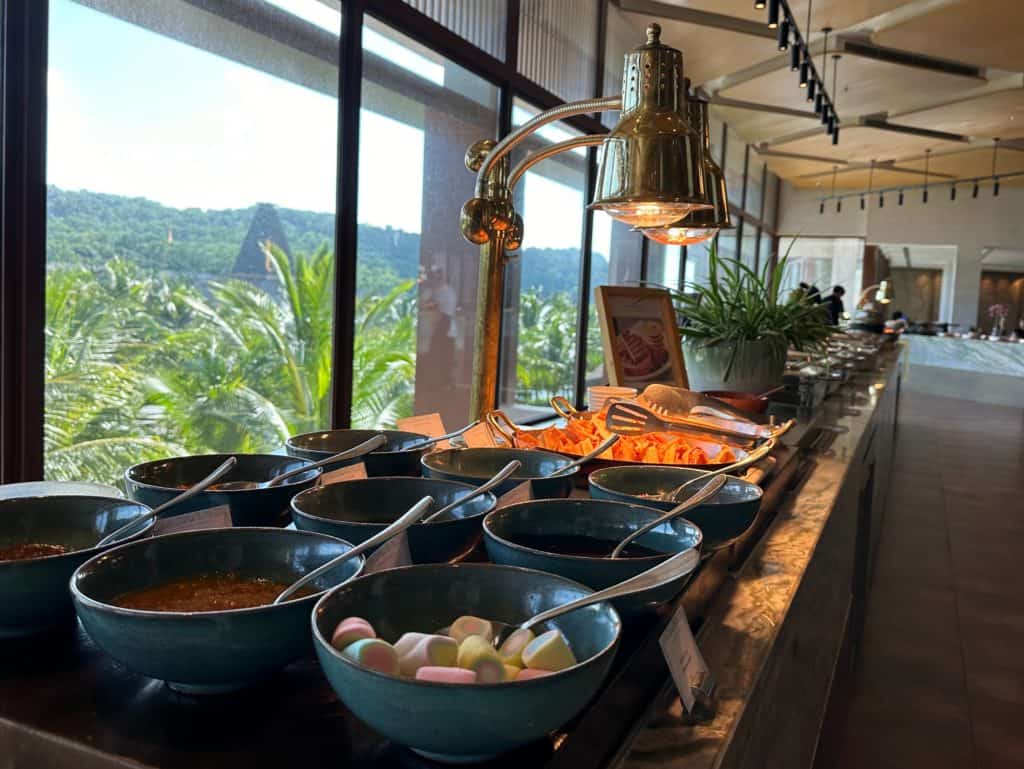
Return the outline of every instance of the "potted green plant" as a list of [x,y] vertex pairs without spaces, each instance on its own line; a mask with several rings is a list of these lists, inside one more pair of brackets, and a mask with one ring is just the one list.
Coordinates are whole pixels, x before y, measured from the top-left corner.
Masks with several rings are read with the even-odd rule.
[[783,280],[789,253],[773,267],[770,263],[758,272],[736,260],[719,257],[715,244],[709,250],[709,280],[706,285],[688,284],[674,294],[676,308],[684,320],[680,330],[689,386],[694,391],[721,390],[761,393],[781,383],[788,348],[806,351],[822,347],[834,329],[828,323],[824,307],[800,290],[781,297]]

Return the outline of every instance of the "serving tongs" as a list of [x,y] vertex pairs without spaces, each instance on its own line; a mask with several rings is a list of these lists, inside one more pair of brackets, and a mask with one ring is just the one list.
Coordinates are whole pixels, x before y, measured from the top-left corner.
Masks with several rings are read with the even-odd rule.
[[775,425],[773,416],[766,425],[753,421],[746,413],[722,401],[687,389],[658,384],[648,386],[636,399],[637,403],[648,408],[662,418],[683,418],[713,434],[727,435],[729,431],[740,434],[748,438],[764,439],[777,438],[793,426],[794,421],[790,420],[782,425]]
[[609,431],[625,436],[636,436],[648,433],[665,432],[677,432],[686,433],[705,440],[726,441],[733,445],[748,448],[754,445],[761,436],[752,430],[736,429],[711,422],[705,417],[698,419],[681,416],[660,414],[638,402],[626,402],[620,401],[611,405],[606,415],[606,426]]

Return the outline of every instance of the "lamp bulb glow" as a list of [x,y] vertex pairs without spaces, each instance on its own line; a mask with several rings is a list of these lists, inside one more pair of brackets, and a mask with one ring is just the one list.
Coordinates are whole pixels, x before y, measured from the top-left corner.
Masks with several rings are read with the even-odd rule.
[[663,226],[677,221],[683,218],[693,211],[712,207],[708,205],[700,205],[689,203],[658,202],[646,203],[634,203],[623,202],[603,204],[597,207],[613,218],[630,226],[641,229]]
[[697,227],[693,228],[681,227],[660,227],[656,228],[646,228],[642,230],[644,235],[655,242],[665,245],[691,245],[703,242],[713,237],[718,231],[718,227]]

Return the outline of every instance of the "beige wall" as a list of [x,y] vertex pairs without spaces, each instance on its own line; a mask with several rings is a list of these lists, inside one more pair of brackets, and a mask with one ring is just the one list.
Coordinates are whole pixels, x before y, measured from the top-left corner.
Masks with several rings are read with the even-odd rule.
[[971,198],[971,184],[959,184],[957,201],[949,201],[949,185],[931,189],[928,205],[921,203],[921,189],[906,192],[904,206],[898,206],[896,192],[886,193],[884,208],[878,209],[878,194],[872,195],[867,210],[861,212],[857,197],[844,198],[841,213],[835,213],[835,201],[827,201],[824,215],[819,215],[820,190],[798,189],[784,182],[779,211],[779,233],[784,235],[864,237],[869,243],[896,243],[950,245],[957,247],[957,259],[953,277],[952,318],[939,318],[968,326],[976,323],[978,313],[982,250],[989,247],[1024,248],[1024,188],[1002,185],[1000,196],[993,199],[991,185],[982,186],[978,199]]

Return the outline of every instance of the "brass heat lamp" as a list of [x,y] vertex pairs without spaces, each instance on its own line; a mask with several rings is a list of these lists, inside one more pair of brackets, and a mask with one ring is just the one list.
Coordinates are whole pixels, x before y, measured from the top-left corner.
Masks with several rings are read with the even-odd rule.
[[697,97],[690,97],[687,103],[688,119],[702,137],[702,156],[705,187],[713,208],[698,210],[667,226],[642,229],[644,235],[657,242],[668,245],[692,245],[708,240],[720,230],[732,227],[729,211],[728,199],[724,174],[721,168],[713,159],[710,141],[710,124],[707,101]]
[[[602,145],[595,198],[590,207],[632,226],[643,228],[662,227],[704,210],[713,211],[714,199],[705,185],[708,177],[702,154],[701,138],[688,116],[681,52],[660,43],[660,26],[653,22],[646,29],[646,42],[624,57],[623,95],[563,104],[537,115],[496,143],[488,138],[472,144],[466,154],[466,166],[477,174],[475,196],[462,207],[460,226],[468,241],[481,246],[481,277],[478,290],[471,411],[471,418],[478,418],[492,406],[497,388],[497,380],[505,264],[509,253],[520,248],[524,223],[512,204],[512,189],[530,167],[550,156],[581,147]],[[610,133],[576,137],[544,147],[509,169],[509,153],[525,138],[547,124],[572,116],[622,109],[620,121]]]

